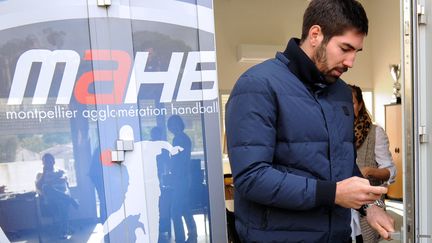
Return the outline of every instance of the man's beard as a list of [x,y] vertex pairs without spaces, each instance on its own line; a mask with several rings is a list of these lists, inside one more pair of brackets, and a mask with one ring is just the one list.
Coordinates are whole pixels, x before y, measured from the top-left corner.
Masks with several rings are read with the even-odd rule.
[[[329,67],[327,61],[326,44],[321,43],[318,47],[313,57],[313,60],[318,69],[323,75],[326,82],[330,83],[334,83],[339,77],[340,76],[331,75],[332,69],[329,69]],[[339,70],[343,72],[342,73],[346,71],[346,68],[342,69],[344,70]]]

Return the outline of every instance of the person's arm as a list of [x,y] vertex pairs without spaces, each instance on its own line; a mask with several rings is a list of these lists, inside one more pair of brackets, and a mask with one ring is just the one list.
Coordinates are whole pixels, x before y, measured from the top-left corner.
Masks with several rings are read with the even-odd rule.
[[388,138],[384,130],[380,126],[376,126],[375,147],[375,160],[378,164],[378,168],[367,167],[363,167],[361,170],[365,178],[369,177],[381,180],[386,181],[390,184],[394,182],[396,174],[396,168],[389,150],[389,143]]
[[[171,151],[173,148],[173,147],[169,142],[161,140],[157,141],[151,141],[151,143],[154,143],[158,145],[156,146],[162,150],[163,149],[164,149],[171,152]],[[160,154],[159,152],[158,154]]]
[[40,194],[42,193],[43,176],[43,173],[38,173],[36,177],[36,180],[35,184],[37,192]]
[[389,176],[388,181],[389,185],[395,181],[396,173],[397,173],[395,164],[392,157],[391,153],[389,149],[389,140],[387,135],[383,128],[377,125],[376,130],[376,137],[375,148],[376,162],[378,163],[379,167],[379,168],[386,169],[389,171]]
[[[363,205],[372,203],[376,200],[381,198],[381,195],[387,192],[387,188],[380,186],[379,187],[371,186],[369,182],[361,172],[357,164],[354,159],[353,173],[352,177],[341,181],[337,183],[335,202],[335,204],[347,208],[353,208],[360,212],[360,209]],[[357,154],[356,147],[353,140],[353,150],[355,154],[354,158],[357,158]]]
[[378,168],[368,167],[364,167],[361,169],[362,175],[366,178],[372,178],[384,181],[387,181],[390,177],[390,173],[389,169],[385,168]]
[[370,205],[367,209],[366,219],[370,226],[376,230],[384,239],[390,239],[390,232],[394,232],[395,231],[394,226],[394,219],[387,213],[386,213],[384,209],[374,205]]
[[161,154],[163,149],[167,150],[169,152],[170,156],[175,155],[184,150],[183,149],[181,146],[172,146],[169,142],[160,140],[162,141],[152,141],[152,142],[157,144],[157,145],[160,149],[157,154]]
[[363,178],[357,177],[353,177],[337,182],[335,201],[335,204],[347,208],[359,209],[363,205],[372,203],[376,200],[381,198],[381,195],[387,193],[387,188],[380,186],[371,186],[368,180]]

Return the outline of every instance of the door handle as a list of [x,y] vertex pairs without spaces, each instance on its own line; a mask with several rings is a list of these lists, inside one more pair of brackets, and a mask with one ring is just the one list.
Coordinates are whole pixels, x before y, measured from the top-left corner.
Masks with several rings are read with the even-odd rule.
[[390,239],[394,240],[403,241],[404,239],[404,229],[402,226],[399,231],[392,232],[388,233],[390,234]]
[[128,151],[133,151],[134,149],[134,141],[132,140],[125,140],[119,139],[117,140],[116,141],[116,149],[112,151],[111,152],[111,158],[112,162],[119,163],[123,162],[125,158],[125,152]]
[[123,140],[119,139],[117,140],[116,141],[116,150],[121,151],[130,151],[134,150],[134,141],[132,140]]
[[104,7],[109,6],[111,5],[111,0],[97,0],[97,5],[100,6],[106,6]]
[[396,231],[394,232],[390,232],[390,239],[395,240],[401,240],[402,238],[401,231]]

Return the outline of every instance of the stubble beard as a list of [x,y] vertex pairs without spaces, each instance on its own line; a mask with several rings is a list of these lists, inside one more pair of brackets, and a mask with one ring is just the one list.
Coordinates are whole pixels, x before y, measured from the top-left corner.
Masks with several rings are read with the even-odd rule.
[[322,43],[318,46],[318,47],[313,57],[313,60],[315,64],[318,69],[323,75],[326,82],[330,83],[334,83],[339,77],[340,76],[335,76],[330,74],[332,70],[330,70],[327,61],[326,49],[326,45]]

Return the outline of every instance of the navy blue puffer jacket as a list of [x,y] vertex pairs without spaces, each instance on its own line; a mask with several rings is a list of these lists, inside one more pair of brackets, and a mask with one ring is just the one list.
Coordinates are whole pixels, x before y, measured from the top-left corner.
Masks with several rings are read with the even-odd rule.
[[[244,242],[343,242],[350,238],[350,210],[334,204],[334,190],[336,182],[352,176],[355,165],[353,139],[353,109],[351,89],[340,79],[330,85],[323,85],[311,92],[288,68],[289,61],[282,53],[278,53],[275,58],[253,67],[243,74],[236,83],[227,104],[226,125],[229,156],[236,189],[235,203],[236,226],[240,236]],[[333,191],[327,193],[327,189],[333,187]]]

